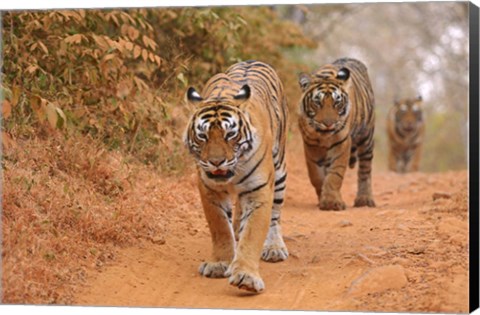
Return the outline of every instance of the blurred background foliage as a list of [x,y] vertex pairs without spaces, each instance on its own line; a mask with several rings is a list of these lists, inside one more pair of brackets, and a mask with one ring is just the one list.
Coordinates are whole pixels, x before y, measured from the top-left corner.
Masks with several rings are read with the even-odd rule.
[[375,94],[376,102],[376,144],[374,161],[376,170],[387,170],[387,141],[385,125],[387,112],[397,98],[414,97],[422,94],[426,123],[426,136],[421,165],[421,171],[443,171],[453,169],[465,169],[467,165],[468,131],[468,89],[469,85],[468,2],[413,2],[411,3],[379,3],[284,6],[277,8],[282,17],[292,20],[302,27],[306,35],[319,44],[317,48],[308,52],[299,51],[295,60],[308,64],[311,69],[333,61],[339,57],[348,56],[361,60],[367,65]]
[[189,111],[183,100],[187,86],[193,85],[200,89],[208,78],[240,60],[257,59],[273,64],[285,85],[291,113],[291,135],[296,136],[296,114],[300,93],[297,82],[297,73],[311,70],[341,57],[348,56],[360,59],[368,66],[376,97],[376,169],[385,171],[387,150],[385,127],[386,115],[395,98],[423,95],[427,126],[426,142],[421,167],[424,172],[466,168],[468,122],[468,4],[460,2],[436,3],[393,3],[236,7],[42,11],[4,12],[2,19],[3,53],[2,69],[4,102],[2,108],[4,145],[18,138],[45,137],[59,133],[67,138],[80,133],[101,140],[108,149],[121,151],[132,158],[154,166],[162,172],[182,172],[186,163],[181,137]]

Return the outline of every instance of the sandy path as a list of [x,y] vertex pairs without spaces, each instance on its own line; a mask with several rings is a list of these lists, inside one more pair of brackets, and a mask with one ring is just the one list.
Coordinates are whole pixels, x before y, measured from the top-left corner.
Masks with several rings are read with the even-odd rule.
[[[352,208],[339,212],[320,211],[315,207],[316,196],[308,182],[305,168],[302,162],[290,162],[286,204],[283,213],[283,225],[285,240],[291,254],[287,261],[280,263],[261,263],[261,273],[267,290],[261,295],[250,295],[228,285],[227,279],[209,279],[200,277],[197,272],[199,264],[210,257],[211,248],[208,229],[201,209],[192,209],[193,215],[185,215],[181,219],[187,221],[188,229],[171,227],[163,245],[144,241],[136,247],[120,250],[113,261],[99,271],[91,271],[87,285],[77,294],[74,305],[149,306],[203,308],[274,309],[291,310],[353,310],[467,312],[468,302],[468,260],[467,171],[436,174],[415,173],[402,176],[389,172],[374,174],[374,194],[378,208]],[[352,206],[356,188],[356,176],[354,171],[348,171],[342,192],[348,205]],[[433,201],[432,195],[436,192],[450,192],[451,196]]]

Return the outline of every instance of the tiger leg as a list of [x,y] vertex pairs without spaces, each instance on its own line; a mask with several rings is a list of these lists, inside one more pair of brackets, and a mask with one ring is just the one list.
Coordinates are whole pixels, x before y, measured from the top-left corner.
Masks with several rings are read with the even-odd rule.
[[261,256],[264,261],[273,262],[278,262],[287,259],[288,255],[288,251],[283,239],[281,229],[281,209],[284,203],[284,198],[286,186],[286,179],[287,175],[284,166],[283,169],[276,171],[275,173],[274,196],[272,212],[268,234],[263,246],[262,256]]
[[199,268],[199,273],[203,276],[213,278],[219,278],[226,277],[225,273],[234,255],[234,248],[235,244],[231,220],[232,211],[231,202],[227,193],[214,191],[207,188],[199,179],[200,194],[202,203],[211,234],[213,249],[213,254],[212,261],[202,263]]
[[414,150],[413,156],[410,162],[408,169],[413,172],[417,172],[419,169],[420,160],[421,156],[421,146],[417,146]]
[[357,155],[356,150],[357,150],[356,146],[354,146],[352,145],[350,157],[349,162],[349,168],[353,169],[355,166],[357,159]]
[[235,241],[238,242],[239,238],[239,231],[240,221],[241,211],[240,206],[238,202],[236,202],[235,205],[235,210],[233,213],[233,226]]
[[407,166],[409,159],[408,155],[406,152],[402,152],[400,156],[397,160],[397,172],[402,174],[407,172]]
[[341,144],[335,152],[328,153],[334,155],[339,153],[336,152],[342,152],[337,156],[335,157],[331,164],[326,170],[325,180],[322,187],[322,194],[320,199],[319,208],[322,210],[345,210],[346,205],[342,198],[340,190],[342,185],[345,172],[350,158],[351,139],[349,136],[348,139]]
[[229,277],[229,283],[239,288],[258,293],[264,290],[265,286],[263,281],[259,273],[259,264],[264,241],[268,231],[272,212],[273,194],[273,176],[264,187],[256,188],[244,193],[239,196],[239,201],[242,211],[239,226],[239,241],[235,250],[235,256],[226,273]]
[[307,167],[310,181],[312,185],[315,189],[317,195],[318,203],[320,203],[321,195],[326,172],[325,167],[321,167],[316,164],[312,161],[307,160]]
[[398,171],[397,166],[397,158],[394,153],[394,148],[392,147],[391,146],[389,150],[388,161],[388,167],[390,171],[396,172]]
[[354,202],[354,207],[361,207],[366,206],[371,207],[375,207],[375,203],[373,199],[372,192],[371,176],[372,168],[373,150],[374,144],[373,135],[373,131],[367,136],[369,140],[363,141],[364,145],[360,146],[358,150],[359,167],[358,170],[358,188],[357,195]]

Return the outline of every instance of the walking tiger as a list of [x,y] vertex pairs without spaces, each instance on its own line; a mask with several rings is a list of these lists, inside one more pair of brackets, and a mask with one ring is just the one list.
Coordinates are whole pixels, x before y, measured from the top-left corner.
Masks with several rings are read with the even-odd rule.
[[371,181],[371,167],[373,156],[374,141],[373,137],[375,124],[374,103],[374,95],[365,65],[358,60],[347,58],[337,60],[331,64],[326,64],[311,74],[300,74],[299,83],[303,92],[300,103],[299,128],[303,138],[305,157],[310,180],[316,191],[320,210],[341,210],[347,208],[340,191],[347,165],[353,168],[358,158],[359,163],[358,172],[358,189],[354,206],[359,207],[365,206],[374,207],[375,203],[372,196]]
[[422,106],[422,96],[415,98],[396,100],[390,110],[387,117],[387,129],[389,144],[389,150],[388,165],[390,170],[401,173],[418,171],[420,162],[425,129]]
[[[259,272],[259,259],[272,262],[283,261],[288,257],[288,251],[282,237],[280,222],[280,214],[286,187],[286,177],[285,148],[287,120],[287,103],[280,80],[272,67],[260,61],[247,61],[234,64],[224,73],[217,74],[210,79],[201,93],[192,88],[187,90],[187,99],[196,109],[189,122],[184,137],[185,144],[197,162],[198,185],[205,215],[210,229],[213,246],[213,260],[201,264],[199,270],[200,274],[207,277],[229,277],[229,283],[242,289],[257,292],[263,291],[265,286]],[[232,208],[237,205],[232,223]]]

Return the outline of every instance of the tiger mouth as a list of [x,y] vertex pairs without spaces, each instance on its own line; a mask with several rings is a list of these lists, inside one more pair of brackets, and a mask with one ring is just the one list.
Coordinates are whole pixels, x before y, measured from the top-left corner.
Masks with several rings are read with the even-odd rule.
[[234,176],[234,174],[233,172],[229,170],[224,170],[218,169],[211,172],[206,172],[207,177],[213,179],[228,179]]
[[405,132],[410,132],[414,131],[415,127],[412,127],[408,126],[403,128]]
[[310,124],[311,128],[312,126],[316,132],[326,134],[335,132],[337,130],[337,126],[335,125],[329,128],[324,127],[320,125],[321,124],[315,121],[311,121]]
[[334,128],[327,129],[323,129],[317,126],[315,128],[316,132],[323,133],[331,133],[335,131],[336,131],[336,130],[335,126]]

